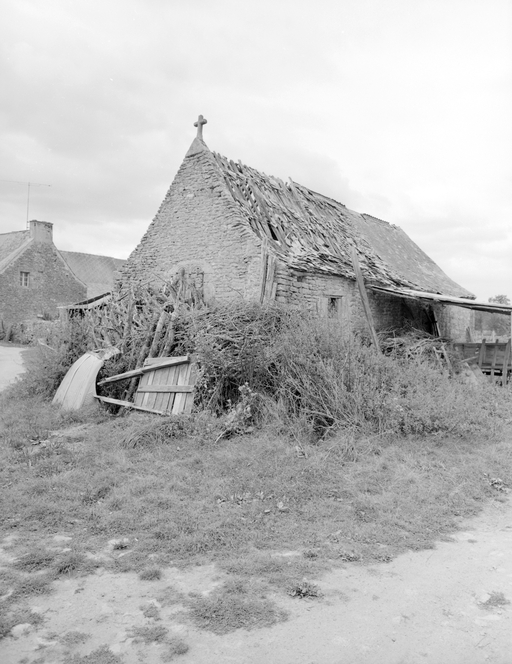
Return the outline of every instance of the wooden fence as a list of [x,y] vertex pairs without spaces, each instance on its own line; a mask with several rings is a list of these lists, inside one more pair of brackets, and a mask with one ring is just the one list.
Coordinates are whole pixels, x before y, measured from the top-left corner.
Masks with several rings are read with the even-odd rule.
[[482,372],[490,376],[492,381],[501,376],[501,382],[504,387],[510,381],[512,372],[511,339],[506,342],[488,342],[484,338],[481,343],[477,342],[454,343],[452,347],[469,363],[476,363]]

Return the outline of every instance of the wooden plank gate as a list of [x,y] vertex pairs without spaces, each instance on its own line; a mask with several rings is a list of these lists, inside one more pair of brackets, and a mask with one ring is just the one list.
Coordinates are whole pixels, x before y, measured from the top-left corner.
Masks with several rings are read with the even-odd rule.
[[481,343],[475,342],[453,343],[454,350],[458,351],[462,357],[469,363],[476,363],[482,372],[490,376],[492,382],[497,377],[501,377],[501,382],[504,387],[511,380],[512,368],[511,339],[506,342],[488,342],[484,338]]
[[197,374],[196,366],[188,355],[179,357],[167,358],[163,357],[146,359],[143,367],[104,379],[98,383],[99,386],[139,376],[139,382],[133,404],[132,402],[96,395],[96,398],[102,402],[159,414],[189,414],[192,410],[194,395],[194,387]]

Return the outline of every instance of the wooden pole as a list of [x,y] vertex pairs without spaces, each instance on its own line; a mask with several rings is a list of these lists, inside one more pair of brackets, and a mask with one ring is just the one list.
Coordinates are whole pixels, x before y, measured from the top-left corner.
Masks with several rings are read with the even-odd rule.
[[484,361],[486,348],[486,338],[483,338],[483,339],[480,346],[478,357],[478,365],[481,370]]
[[380,352],[380,346],[374,325],[368,297],[364,283],[363,275],[361,271],[357,254],[356,248],[352,246],[352,261],[357,283],[362,301],[363,306],[373,343],[376,349]]
[[509,339],[506,345],[504,355],[502,374],[502,387],[506,387],[507,383],[508,373],[508,368],[511,358],[511,339]]

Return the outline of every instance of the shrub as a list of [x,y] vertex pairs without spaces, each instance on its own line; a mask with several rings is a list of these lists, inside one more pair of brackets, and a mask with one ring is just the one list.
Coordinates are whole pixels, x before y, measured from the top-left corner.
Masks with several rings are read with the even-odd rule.
[[499,416],[502,409],[499,405],[510,399],[510,392],[485,383],[474,388],[468,388],[459,377],[440,365],[435,355],[405,356],[385,356],[356,336],[343,338],[329,325],[329,321],[318,321],[302,318],[287,329],[277,342],[275,369],[278,375],[277,395],[288,418],[308,420],[319,436],[331,429],[351,428],[371,433],[414,434],[445,432],[463,433],[474,429],[485,430],[495,416]]
[[78,320],[65,322],[58,321],[48,328],[48,333],[43,343],[32,348],[25,355],[26,371],[12,389],[13,396],[20,397],[40,395],[44,398],[51,398],[72,364],[87,351],[95,348],[94,342],[89,333],[88,327]]

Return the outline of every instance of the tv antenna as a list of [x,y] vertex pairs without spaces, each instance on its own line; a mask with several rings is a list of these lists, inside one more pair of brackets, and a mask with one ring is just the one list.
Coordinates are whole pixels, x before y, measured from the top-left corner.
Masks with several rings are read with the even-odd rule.
[[44,186],[51,187],[51,185],[49,184],[31,182],[19,181],[4,180],[0,180],[0,182],[9,182],[18,184],[22,184],[27,186],[27,200],[26,219],[27,229],[28,227],[29,217],[30,195],[30,190],[32,186]]

